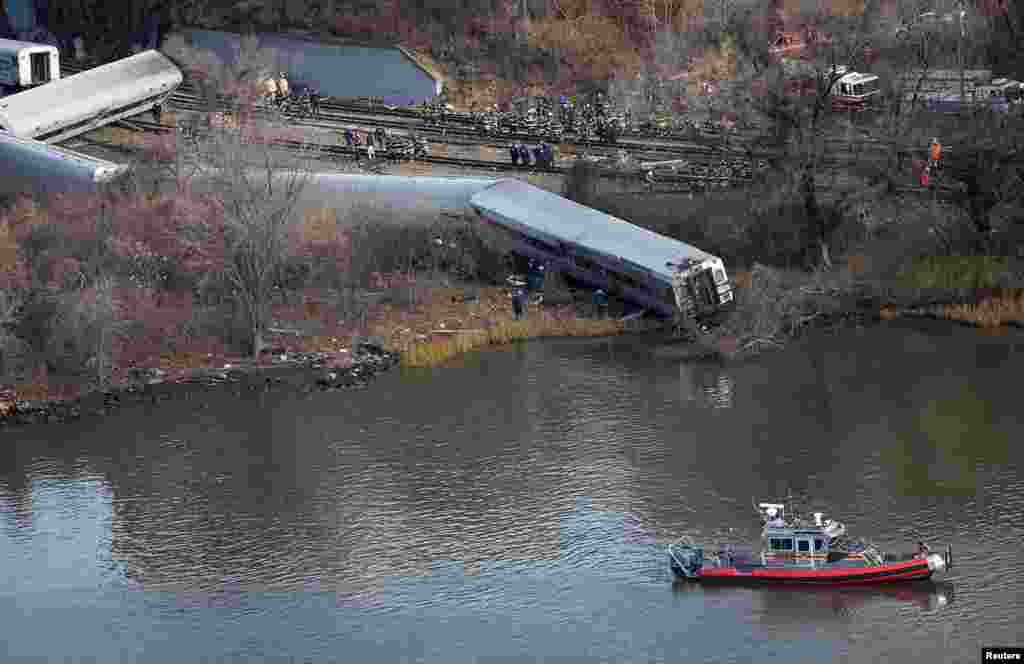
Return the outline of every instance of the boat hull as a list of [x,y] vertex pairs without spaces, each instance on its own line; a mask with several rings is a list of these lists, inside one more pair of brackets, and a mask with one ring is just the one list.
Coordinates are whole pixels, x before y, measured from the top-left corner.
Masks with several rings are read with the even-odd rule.
[[833,586],[867,585],[930,579],[934,571],[926,559],[911,560],[878,565],[868,565],[855,567],[824,565],[818,567],[788,566],[742,566],[705,567],[692,577],[682,577],[703,583],[759,584]]

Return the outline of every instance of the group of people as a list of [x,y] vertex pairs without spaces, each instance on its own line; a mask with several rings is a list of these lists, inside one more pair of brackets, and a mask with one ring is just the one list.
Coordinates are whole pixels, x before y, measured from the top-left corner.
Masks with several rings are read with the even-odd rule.
[[371,131],[362,131],[346,128],[339,133],[344,139],[345,145],[350,148],[355,148],[355,158],[359,161],[364,151],[371,161],[375,159],[379,149],[388,158],[394,160],[411,157],[426,156],[428,151],[428,145],[425,139],[413,135],[396,137],[388,133],[384,128],[379,127]]
[[272,103],[279,105],[290,96],[290,87],[285,73],[281,72],[279,78],[269,77],[264,81],[266,97]]
[[[290,86],[287,76],[281,71],[278,78],[270,77],[263,82],[265,98],[268,102],[280,108],[292,97]],[[309,112],[314,117],[320,117],[320,108],[321,96],[318,90],[309,86],[305,91],[308,96]]]
[[512,163],[516,166],[522,165],[527,166],[533,165],[544,168],[552,168],[554,161],[553,151],[550,145],[543,143],[531,146],[518,143],[513,143],[509,149]]

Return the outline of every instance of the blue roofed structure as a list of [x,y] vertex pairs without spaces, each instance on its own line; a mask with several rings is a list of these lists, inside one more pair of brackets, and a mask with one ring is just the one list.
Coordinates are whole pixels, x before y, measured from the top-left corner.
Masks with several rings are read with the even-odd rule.
[[[390,104],[411,104],[434,98],[441,93],[440,83],[400,49],[342,45],[318,42],[314,36],[301,33],[257,35],[259,49],[270,57],[287,74],[293,89],[313,85],[325,96],[349,99],[367,97],[379,98]],[[241,35],[226,32],[192,29],[181,33],[188,45],[195,49],[213,52],[221,61],[230,62],[236,58],[241,44]]]

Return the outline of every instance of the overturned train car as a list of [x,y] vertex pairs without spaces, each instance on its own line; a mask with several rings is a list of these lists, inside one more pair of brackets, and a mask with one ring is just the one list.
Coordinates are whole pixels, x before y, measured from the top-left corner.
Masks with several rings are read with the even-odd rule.
[[21,92],[0,99],[0,128],[17,136],[55,143],[146,111],[164,103],[183,81],[182,72],[172,61],[158,51],[150,50]]
[[126,166],[54,146],[35,140],[21,138],[0,130],[0,195],[7,196],[26,194],[42,198],[50,195],[64,193],[93,193],[111,186],[118,186],[129,173]]
[[721,259],[682,242],[640,227],[517,180],[505,179],[485,188],[470,197],[470,204],[482,220],[501,230],[515,253],[539,262],[593,288],[602,288],[624,300],[646,308],[663,317],[711,318],[733,304],[733,289]]

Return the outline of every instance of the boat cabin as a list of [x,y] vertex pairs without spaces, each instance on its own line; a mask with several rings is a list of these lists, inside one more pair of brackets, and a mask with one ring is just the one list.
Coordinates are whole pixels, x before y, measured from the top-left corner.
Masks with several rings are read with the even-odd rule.
[[786,528],[770,528],[765,531],[765,539],[767,544],[766,553],[771,554],[794,555],[798,557],[811,556],[827,556],[830,541],[822,528],[816,529],[801,530]]
[[763,526],[762,538],[763,550],[765,557],[827,559],[833,547],[845,533],[845,528],[841,523],[823,519],[824,514],[820,512],[813,513],[813,522],[800,519],[787,519],[785,506],[777,503],[762,503],[757,506]]

